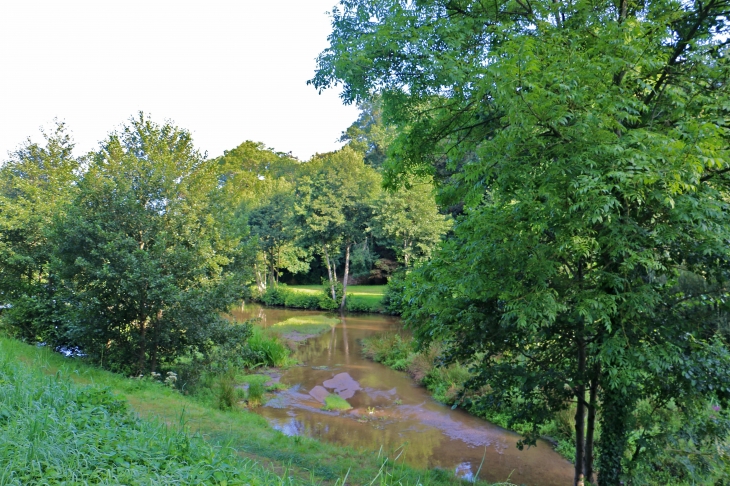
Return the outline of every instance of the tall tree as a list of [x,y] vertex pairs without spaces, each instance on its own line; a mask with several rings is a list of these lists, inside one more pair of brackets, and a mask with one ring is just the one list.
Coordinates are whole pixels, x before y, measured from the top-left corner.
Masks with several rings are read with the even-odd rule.
[[343,296],[339,307],[344,310],[346,303],[346,290],[349,273],[350,253],[353,244],[364,239],[370,216],[373,198],[378,192],[380,179],[378,173],[364,164],[362,156],[350,148],[346,147],[336,152],[317,156],[303,167],[303,173],[297,184],[297,200],[295,204],[295,221],[302,229],[302,241],[304,245],[316,248],[324,258],[328,273],[332,299],[336,300],[335,284],[337,280],[334,258],[341,248],[345,251],[345,260],[343,272]]
[[358,103],[360,114],[355,122],[342,134],[340,141],[347,143],[349,147],[358,152],[362,153],[366,164],[378,169],[382,167],[387,157],[387,151],[395,136],[395,127],[386,123],[383,119],[382,102],[377,95]]
[[0,297],[3,304],[10,305],[4,319],[13,334],[27,341],[43,341],[57,345],[59,337],[56,332],[57,304],[53,297],[56,283],[49,269],[54,247],[51,229],[55,219],[61,216],[75,193],[76,172],[80,167],[79,160],[72,155],[74,144],[64,124],[59,122],[51,133],[44,132],[45,144],[40,145],[29,140],[6,161],[0,170]]
[[[294,206],[294,198],[293,189],[278,191],[270,195],[265,202],[251,210],[248,215],[248,221],[251,228],[251,235],[258,238],[258,244],[264,255],[264,259],[270,271],[271,279],[278,285],[281,270],[285,269],[292,273],[306,272],[309,268],[307,252],[296,244],[297,233],[292,223]],[[264,283],[262,290],[265,286],[265,278]]]
[[88,170],[80,182],[78,195],[58,230],[58,270],[66,291],[65,299],[73,316],[69,321],[68,334],[90,357],[108,367],[122,371],[140,373],[151,371],[187,352],[205,351],[221,321],[221,315],[241,294],[245,276],[235,276],[233,270],[245,270],[240,238],[222,225],[214,204],[218,183],[213,165],[195,150],[189,133],[170,124],[158,125],[141,114],[120,131],[111,135],[92,156]]
[[429,179],[422,179],[410,181],[409,187],[402,186],[393,191],[385,191],[375,204],[375,212],[372,219],[372,231],[375,237],[382,239],[392,248],[407,268],[412,263],[414,258],[428,258],[451,226],[453,221],[450,217],[440,214],[434,198],[433,187]]
[[263,143],[245,141],[232,150],[226,150],[223,155],[216,159],[219,182],[230,206],[237,207],[242,204],[252,207],[256,205],[258,200],[273,191],[280,190],[281,185],[287,186],[293,183],[297,173],[299,162],[289,154],[282,153],[266,147]]
[[[465,214],[456,227],[454,240],[414,277],[407,316],[425,342],[439,336],[451,344],[450,359],[473,362],[477,375],[469,387],[492,390],[482,397],[481,404],[515,408],[518,418],[536,426],[525,442],[533,443],[540,423],[572,402],[575,406],[575,485],[593,477],[595,425],[600,419],[602,434],[598,447],[598,484],[616,485],[629,476],[643,449],[628,450],[632,433],[638,434],[635,411],[645,401],[658,411],[673,406],[693,411],[713,400],[725,407],[730,399],[730,360],[711,312],[728,301],[730,155],[728,151],[728,1],[541,1],[501,0],[489,3],[467,0],[345,0],[333,13],[333,31],[312,83],[320,89],[342,82],[345,102],[358,102],[381,92],[386,110],[400,128],[386,180],[396,184],[409,173],[432,174],[440,185],[444,204],[464,203]],[[684,293],[683,277],[688,274],[703,281],[702,290]],[[727,427],[705,429],[702,441],[727,436]],[[702,457],[688,450],[683,462],[693,464]]]

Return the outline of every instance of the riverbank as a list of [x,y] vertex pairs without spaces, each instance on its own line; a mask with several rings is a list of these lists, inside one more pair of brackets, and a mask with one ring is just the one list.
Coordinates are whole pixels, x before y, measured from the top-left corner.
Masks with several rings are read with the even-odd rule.
[[[229,475],[214,474],[210,479],[198,481],[203,484],[241,484],[248,481],[258,484],[342,484],[343,477],[353,484],[369,483],[375,479],[378,484],[407,485],[425,484],[442,485],[454,484],[455,479],[450,471],[414,469],[386,455],[325,443],[303,436],[287,436],[271,428],[263,417],[239,408],[228,411],[218,410],[196,399],[182,395],[159,382],[146,379],[130,379],[89,366],[75,358],[65,358],[47,349],[30,346],[13,340],[0,337],[0,352],[4,363],[18,363],[35,378],[23,378],[13,387],[6,377],[1,385],[19,395],[23,392],[33,404],[51,397],[40,388],[33,393],[33,382],[50,383],[56,381],[68,383],[68,390],[79,386],[80,390],[56,398],[57,407],[64,410],[74,404],[66,400],[88,389],[100,414],[107,414],[104,403],[126,403],[132,413],[127,420],[143,420],[142,428],[148,432],[134,437],[125,435],[115,421],[97,431],[108,435],[107,439],[122,438],[125,442],[114,442],[142,461],[153,456],[162,464],[168,456],[154,451],[145,452],[148,437],[153,434],[156,441],[167,444],[195,442],[198,449],[189,454],[206,454]],[[46,441],[51,448],[55,444],[48,440],[57,430],[58,425],[41,414],[30,419],[37,442]],[[15,423],[18,407],[1,411],[0,429]],[[49,471],[42,460],[27,454],[29,470]],[[78,459],[71,450],[65,455],[59,456],[59,460],[71,463]],[[147,483],[145,473],[153,478],[151,471],[141,473],[139,484],[155,484],[154,478]],[[113,469],[112,465],[98,472],[110,475]],[[256,475],[253,480],[242,480],[248,473]],[[13,452],[14,448],[4,448],[7,454]],[[121,465],[131,461],[121,458]]]
[[[296,309],[332,311],[339,309],[339,301],[333,301],[329,295],[325,293],[323,285],[293,285],[280,284],[270,287],[262,294],[254,299],[267,306],[292,308]],[[383,285],[355,285],[347,287],[346,311],[351,312],[376,313],[386,313],[386,309],[383,304],[383,300],[387,286]]]
[[[453,364],[447,367],[439,367],[434,364],[442,350],[435,345],[425,352],[415,352],[413,338],[397,333],[389,333],[362,340],[363,352],[366,357],[398,371],[404,371],[420,385],[425,387],[436,400],[447,405],[454,405],[459,395],[463,390],[463,385],[471,376],[467,367],[459,364]],[[570,409],[559,413],[549,422],[542,427],[541,432],[543,438],[552,444],[557,452],[569,461],[573,461],[575,456],[573,416],[576,412]],[[460,404],[466,412],[518,433],[528,432],[528,424],[514,423],[508,411],[478,409]]]

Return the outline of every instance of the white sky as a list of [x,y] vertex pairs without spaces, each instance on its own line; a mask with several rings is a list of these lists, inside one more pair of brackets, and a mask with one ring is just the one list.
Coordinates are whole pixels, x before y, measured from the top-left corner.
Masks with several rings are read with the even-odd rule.
[[73,134],[79,154],[96,148],[99,141],[141,109],[159,123],[167,119],[192,132],[196,147],[214,157],[246,140],[260,141],[272,148],[307,159],[314,153],[335,150],[339,136],[357,117],[357,108],[342,105],[337,90],[327,90],[321,95],[305,82],[314,75],[315,58],[326,46],[331,22],[325,12],[331,10],[338,0],[144,0],[0,0],[0,160],[7,160],[7,151],[16,149],[28,136],[40,143],[39,126],[51,127],[54,117],[66,122]]

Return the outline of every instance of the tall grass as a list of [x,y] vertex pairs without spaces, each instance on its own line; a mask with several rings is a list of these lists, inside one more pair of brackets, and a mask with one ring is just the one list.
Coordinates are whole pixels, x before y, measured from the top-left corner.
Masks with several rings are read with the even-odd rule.
[[247,346],[255,353],[261,357],[260,365],[280,367],[291,365],[295,362],[290,358],[291,352],[284,342],[274,333],[266,329],[254,326],[252,335],[247,342]]
[[128,410],[126,402],[116,398],[107,387],[75,385],[60,372],[51,377],[33,371],[23,364],[3,357],[0,361],[0,485],[57,484],[213,484],[286,484],[287,480],[264,470],[253,462],[240,459],[229,450],[216,450],[199,438],[136,418]]

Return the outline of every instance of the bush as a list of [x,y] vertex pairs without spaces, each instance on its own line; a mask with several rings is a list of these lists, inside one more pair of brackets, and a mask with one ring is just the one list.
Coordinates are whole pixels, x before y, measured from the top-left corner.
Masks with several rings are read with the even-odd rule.
[[433,366],[423,379],[423,383],[432,394],[436,400],[448,404],[453,404],[463,389],[463,384],[472,376],[466,367],[458,363],[455,363],[445,367],[439,366]]
[[353,312],[364,312],[373,313],[377,312],[380,308],[380,302],[372,302],[368,300],[360,298],[357,296],[352,296],[348,294],[346,305],[346,310]]
[[267,287],[266,291],[262,294],[260,298],[261,302],[268,306],[284,306],[288,292],[285,284],[280,284],[278,285],[271,285]]
[[316,294],[312,294],[287,290],[284,303],[285,307],[308,309],[318,309],[319,307],[320,296]]
[[401,269],[390,276],[388,280],[384,296],[381,302],[381,305],[389,315],[401,315],[405,309],[404,296],[406,285],[406,276],[405,269]]

